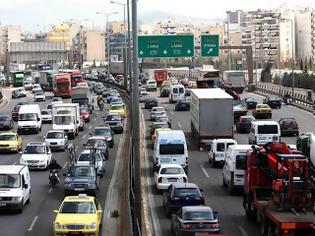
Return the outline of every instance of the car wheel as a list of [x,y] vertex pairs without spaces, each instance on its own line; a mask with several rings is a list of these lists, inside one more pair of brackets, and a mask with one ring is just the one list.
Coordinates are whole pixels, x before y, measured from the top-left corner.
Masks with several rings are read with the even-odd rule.
[[223,177],[222,176],[222,181],[223,187],[227,187],[227,185]]
[[30,195],[26,202],[26,204],[30,204],[30,197],[31,199]]

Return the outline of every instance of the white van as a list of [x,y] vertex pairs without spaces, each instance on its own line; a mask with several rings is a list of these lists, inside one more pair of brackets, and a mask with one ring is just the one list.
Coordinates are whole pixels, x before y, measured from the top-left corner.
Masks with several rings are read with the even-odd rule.
[[172,85],[170,89],[169,96],[169,103],[174,103],[178,101],[179,100],[184,100],[185,98],[185,87],[183,85],[179,84],[175,85]]
[[251,149],[251,145],[230,145],[227,151],[225,165],[224,163],[222,175],[223,179],[223,185],[228,187],[229,192],[232,193],[237,189],[243,189],[244,183],[244,175],[246,167],[246,159],[247,151]]
[[157,84],[155,80],[148,80],[146,84],[146,90],[149,91],[154,90],[152,91],[157,91]]
[[249,139],[249,144],[252,144],[263,145],[269,142],[280,142],[280,137],[281,133],[280,126],[276,121],[252,121],[248,139]]
[[41,112],[38,104],[32,104],[28,105],[22,105],[19,110],[18,119],[18,125],[17,130],[18,134],[20,134],[25,131],[30,131],[32,130],[36,132],[34,133],[39,133],[40,130],[41,132],[42,125],[42,121]]
[[188,153],[186,139],[183,130],[172,130],[170,131],[165,131],[157,132],[157,136],[155,140],[153,155],[153,167],[154,171],[158,170],[161,164],[180,164],[187,174],[188,170]]
[[227,151],[229,146],[237,144],[236,140],[232,139],[214,139],[211,144],[210,149],[210,150],[208,153],[209,159],[209,163],[213,166],[211,167],[223,166],[225,161]]
[[24,204],[31,202],[30,201],[31,187],[31,183],[29,170],[27,166],[23,165],[0,165],[0,209],[15,209],[22,213]]

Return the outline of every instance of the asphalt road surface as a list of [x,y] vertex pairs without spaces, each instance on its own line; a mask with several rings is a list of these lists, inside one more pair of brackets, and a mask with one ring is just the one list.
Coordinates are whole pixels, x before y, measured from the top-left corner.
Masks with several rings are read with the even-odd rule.
[[[49,184],[48,179],[49,171],[31,171],[31,182],[32,190],[30,204],[25,206],[22,215],[14,212],[0,211],[1,236],[18,236],[27,235],[31,236],[40,235],[53,235],[52,228],[52,223],[55,217],[54,209],[58,209],[64,197],[63,184],[64,178],[62,174],[67,172],[69,165],[68,152],[53,152],[53,157],[63,168],[60,172],[61,183],[52,189]],[[114,134],[114,140],[115,144],[109,153],[109,159],[106,163],[106,172],[103,178],[99,179],[99,189],[97,197],[104,209],[107,192],[113,172],[117,150],[122,134]],[[96,108],[92,115],[90,123],[85,123],[85,130],[80,133],[74,140],[70,140],[74,145],[77,155],[81,152],[83,143],[85,143],[94,127],[103,125],[102,116],[105,116],[105,109],[102,113]],[[43,142],[43,137],[52,128],[52,124],[43,124],[41,133],[35,134],[22,135],[23,147],[30,142]],[[12,153],[0,153],[0,164],[19,164],[20,154]],[[33,98],[30,92],[26,98],[10,100],[8,104],[0,112],[2,115],[6,114],[10,115],[13,108],[18,101],[25,100],[33,103]],[[47,96],[47,101],[38,103],[42,109],[45,109],[50,100]],[[13,131],[16,131],[16,122]],[[64,102],[68,101],[71,102],[70,100],[64,100]]]
[[[172,129],[179,129],[184,131],[187,139],[189,152],[189,167],[188,178],[189,182],[195,183],[203,190],[206,204],[218,212],[219,220],[224,234],[231,236],[246,236],[259,235],[257,223],[248,221],[246,217],[242,204],[242,193],[231,195],[228,192],[222,185],[222,168],[211,168],[208,162],[208,157],[207,152],[201,152],[197,149],[197,145],[193,139],[190,132],[190,123],[191,117],[190,112],[174,112],[174,104],[168,104],[168,98],[159,98],[159,105],[164,106],[168,115],[172,121]],[[162,195],[155,192],[152,165],[152,151],[150,147],[151,142],[149,139],[149,126],[151,123],[149,120],[149,110],[142,109],[144,115],[146,130],[147,156],[149,164],[147,168],[150,168],[150,178],[149,176],[150,191],[152,198],[150,202],[155,229],[158,234],[165,236],[172,235],[171,228],[171,220],[167,217],[163,206]],[[295,117],[300,127],[300,133],[308,131],[315,132],[314,119],[312,114],[294,107],[283,105],[281,109],[277,109],[273,110],[273,120],[277,121],[281,118],[288,117]],[[235,132],[234,136],[238,144],[248,144],[248,134],[240,134]],[[289,144],[296,144],[296,137],[283,137],[281,140]],[[264,97],[255,94],[244,93],[241,97],[254,96],[260,103]],[[156,91],[153,95],[158,96]]]

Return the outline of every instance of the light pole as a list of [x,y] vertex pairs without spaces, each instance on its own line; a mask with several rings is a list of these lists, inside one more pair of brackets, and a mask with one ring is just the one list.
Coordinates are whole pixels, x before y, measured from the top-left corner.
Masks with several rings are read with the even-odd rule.
[[110,58],[109,41],[109,26],[108,22],[109,20],[109,16],[114,15],[119,13],[117,12],[106,13],[102,12],[96,12],[96,14],[105,15],[106,17],[106,28],[107,46],[108,62],[108,70],[107,77],[109,81],[110,77]]
[[[229,26],[230,21],[229,19],[230,11],[226,11],[227,17],[227,41],[228,46],[230,46],[230,41]],[[228,70],[231,70],[231,53],[229,48],[228,51]]]
[[127,58],[127,45],[126,28],[126,20],[125,16],[126,8],[127,3],[123,3],[116,1],[110,1],[110,3],[115,4],[117,4],[123,6],[123,12],[124,30],[124,42],[123,49],[124,67],[124,84],[126,90],[127,88],[127,81],[128,75]]

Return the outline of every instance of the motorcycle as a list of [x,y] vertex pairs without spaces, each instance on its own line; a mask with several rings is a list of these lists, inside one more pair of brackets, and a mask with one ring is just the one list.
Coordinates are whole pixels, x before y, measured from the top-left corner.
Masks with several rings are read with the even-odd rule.
[[58,174],[58,170],[54,169],[52,170],[50,170],[49,178],[49,182],[52,187],[53,187],[60,182]]

